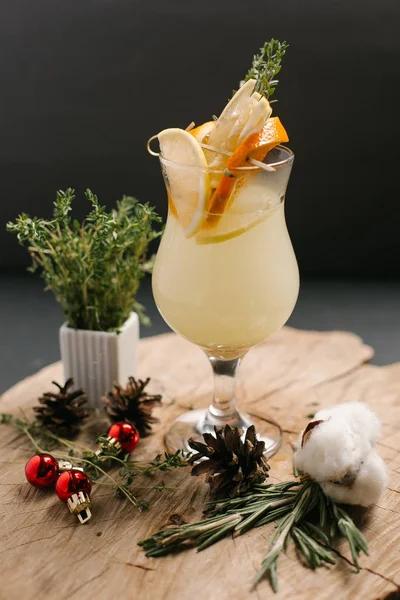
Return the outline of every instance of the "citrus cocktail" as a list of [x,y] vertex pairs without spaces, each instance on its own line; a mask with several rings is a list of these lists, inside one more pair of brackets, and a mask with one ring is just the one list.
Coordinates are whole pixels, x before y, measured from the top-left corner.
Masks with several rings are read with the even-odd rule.
[[[187,448],[187,439],[227,423],[246,429],[251,421],[236,409],[234,392],[235,374],[241,359],[250,348],[265,341],[285,324],[296,303],[299,287],[298,267],[286,226],[284,211],[285,194],[294,158],[293,153],[283,145],[289,140],[286,131],[278,117],[273,116],[269,99],[272,81],[254,67],[255,56],[250,75],[228,103],[218,119],[185,129],[173,128],[164,130],[157,135],[160,147],[159,157],[168,195],[168,219],[153,269],[153,294],[160,312],[172,329],[203,349],[209,357],[215,377],[214,402],[207,408],[186,413],[175,421],[166,439],[169,449]],[[277,71],[286,46],[272,39],[262,50]],[[280,443],[276,435],[267,439],[266,451],[272,455]]]

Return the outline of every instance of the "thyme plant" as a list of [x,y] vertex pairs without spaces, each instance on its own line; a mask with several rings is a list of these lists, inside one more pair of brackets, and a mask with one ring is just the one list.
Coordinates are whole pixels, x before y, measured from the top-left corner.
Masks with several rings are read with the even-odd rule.
[[33,263],[29,270],[33,272],[39,269],[46,285],[46,290],[51,290],[62,307],[69,326],[78,329],[109,331],[118,331],[132,310],[136,310],[144,323],[148,320],[143,313],[143,307],[136,302],[136,295],[140,281],[146,271],[151,268],[151,261],[146,262],[146,253],[150,242],[160,234],[153,228],[161,219],[149,205],[139,203],[135,198],[124,196],[110,212],[100,204],[96,195],[89,190],[84,193],[92,208],[81,223],[70,216],[75,195],[74,190],[58,191],[51,221],[21,213],[15,221],[7,224],[8,231],[16,234],[20,243],[27,246]]

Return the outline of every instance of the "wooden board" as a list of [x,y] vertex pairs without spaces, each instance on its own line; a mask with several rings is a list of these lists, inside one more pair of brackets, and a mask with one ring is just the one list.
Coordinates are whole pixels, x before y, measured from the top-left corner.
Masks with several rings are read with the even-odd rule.
[[[1,574],[0,599],[18,598],[48,600],[108,599],[131,600],[188,600],[195,597],[222,600],[260,599],[274,596],[264,580],[254,592],[250,593],[250,583],[266,551],[272,525],[260,528],[234,540],[227,539],[200,554],[194,550],[162,559],[147,559],[135,543],[168,523],[170,515],[178,513],[187,521],[199,518],[208,495],[207,487],[200,478],[193,479],[185,468],[167,476],[168,485],[176,487],[176,491],[160,493],[151,488],[161,479],[143,481],[137,493],[150,502],[150,511],[140,514],[127,503],[115,499],[105,487],[95,486],[92,494],[94,518],[82,527],[53,493],[34,490],[24,479],[24,464],[31,454],[30,446],[13,428],[3,425],[0,429],[0,532]],[[263,345],[251,351],[244,360],[241,370],[238,397],[240,405],[259,418],[271,417],[279,421],[285,432],[284,445],[271,461],[273,481],[291,478],[292,443],[307,421],[307,415],[324,406],[351,400],[365,401],[376,411],[383,424],[383,436],[378,447],[390,469],[390,486],[379,502],[361,517],[371,556],[361,558],[362,570],[357,576],[342,558],[336,567],[313,572],[302,567],[290,553],[279,561],[279,599],[381,599],[400,589],[400,364],[379,368],[366,364],[374,352],[355,335],[342,332],[316,333],[285,328]],[[158,411],[162,421],[152,436],[142,441],[136,453],[137,458],[151,457],[162,448],[163,435],[170,421],[186,408],[208,405],[213,380],[207,360],[199,349],[173,334],[143,340],[140,344],[140,375],[153,377],[152,386],[163,393],[165,405]],[[49,389],[50,380],[62,380],[62,365],[54,364],[18,384],[1,397],[0,412],[32,414],[30,408],[40,393]],[[96,426],[105,431],[106,421]]]

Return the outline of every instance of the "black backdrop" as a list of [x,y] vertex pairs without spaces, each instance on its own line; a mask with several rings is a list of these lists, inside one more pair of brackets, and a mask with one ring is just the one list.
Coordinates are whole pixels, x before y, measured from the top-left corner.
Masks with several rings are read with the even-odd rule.
[[78,0],[14,0],[0,3],[0,177],[1,202],[0,265],[9,267],[25,265],[26,255],[2,225],[21,211],[49,216],[56,189],[72,186],[80,193],[75,213],[84,214],[83,190],[90,186],[109,207],[123,192],[153,203],[165,215],[166,201],[157,161],[145,153],[145,142],[150,135],[168,126],[185,126],[192,120],[200,123],[221,110],[228,96],[246,71],[253,54],[271,36],[286,40],[291,44],[280,78],[275,110],[287,128],[296,159],[288,194],[287,218],[302,274],[400,276],[400,202],[398,169],[399,118],[400,0],[213,0]]

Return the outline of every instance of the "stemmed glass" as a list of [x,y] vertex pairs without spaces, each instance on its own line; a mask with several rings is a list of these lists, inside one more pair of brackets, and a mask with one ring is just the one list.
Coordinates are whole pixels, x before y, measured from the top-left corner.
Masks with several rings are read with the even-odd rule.
[[[214,376],[214,390],[212,402],[208,407],[184,413],[173,422],[165,438],[166,446],[172,451],[180,448],[189,451],[187,440],[191,437],[200,438],[202,433],[212,431],[215,425],[222,426],[228,424],[246,429],[251,423],[251,419],[237,409],[235,393],[236,374],[239,364],[249,349],[263,342],[286,323],[296,303],[299,286],[299,274],[296,260],[285,222],[284,207],[285,194],[294,158],[293,152],[283,146],[279,146],[267,154],[264,167],[244,167],[236,169],[234,175],[237,179],[235,196],[223,215],[205,215],[204,226],[196,235],[186,237],[175,210],[171,179],[176,183],[190,168],[192,179],[203,178],[207,169],[179,164],[159,156],[169,200],[169,208],[166,226],[155,261],[152,282],[154,298],[162,317],[174,331],[199,346],[207,354]],[[258,433],[266,443],[266,453],[271,456],[279,448],[281,437],[279,426],[270,422]],[[210,178],[221,175],[218,171],[208,171]]]

